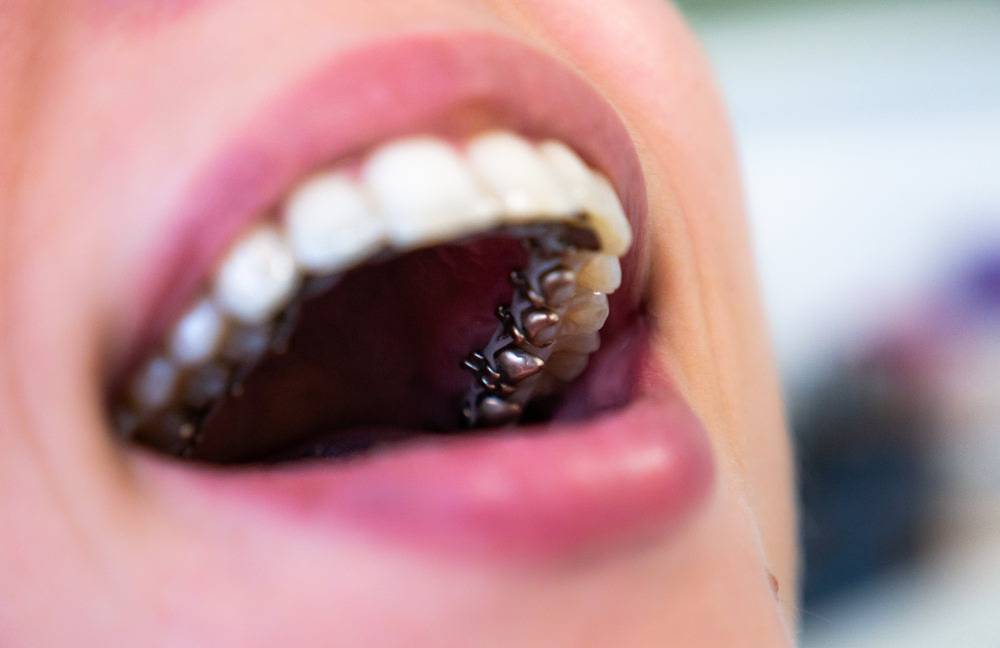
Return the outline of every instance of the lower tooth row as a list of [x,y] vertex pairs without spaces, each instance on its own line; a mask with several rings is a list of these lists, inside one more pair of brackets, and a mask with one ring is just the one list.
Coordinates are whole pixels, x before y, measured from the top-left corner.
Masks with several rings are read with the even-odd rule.
[[[516,422],[531,399],[557,390],[562,384],[572,381],[586,368],[589,356],[600,347],[599,331],[608,316],[607,292],[614,292],[621,277],[617,259],[611,263],[598,251],[588,228],[566,224],[522,226],[514,233],[522,237],[530,255],[525,269],[513,272],[510,279],[516,290],[511,305],[498,308],[499,325],[491,339],[480,352],[471,355],[465,366],[476,373],[463,407],[464,422],[471,427],[493,427]],[[189,455],[200,440],[201,421],[222,396],[240,397],[242,380],[255,361],[269,351],[280,352],[294,323],[294,309],[285,311],[275,322],[258,325],[224,325],[202,304],[195,304],[169,343],[175,358],[184,358],[186,363],[176,363],[159,356],[150,361],[132,384],[132,401],[140,406],[120,408],[116,422],[119,432],[176,455]],[[185,341],[184,330],[189,329],[210,330],[222,338],[215,356],[202,362],[202,349]],[[313,287],[309,282],[300,288],[300,295],[329,286],[329,278],[317,278],[324,286]]]
[[528,266],[510,273],[514,294],[511,305],[497,307],[497,317],[501,322],[484,348],[471,354],[462,365],[474,374],[462,407],[463,420],[467,427],[496,427],[514,424],[520,420],[526,407],[535,397],[555,391],[563,383],[571,382],[585,370],[589,357],[600,345],[599,332],[609,313],[607,294],[616,290],[620,281],[619,260],[595,252],[597,242],[582,240],[573,226],[548,226],[525,240],[529,253]]

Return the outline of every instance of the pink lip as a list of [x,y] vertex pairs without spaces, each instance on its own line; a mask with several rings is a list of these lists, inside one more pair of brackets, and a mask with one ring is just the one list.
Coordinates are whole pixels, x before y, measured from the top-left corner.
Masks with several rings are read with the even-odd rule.
[[[142,473],[162,487],[225,511],[242,506],[266,512],[275,523],[336,528],[346,524],[400,542],[449,552],[532,557],[559,555],[594,549],[674,526],[704,502],[714,480],[714,466],[707,438],[699,422],[672,385],[648,360],[638,379],[638,398],[627,408],[580,423],[549,425],[542,435],[530,428],[488,436],[422,441],[389,449],[352,463],[285,464],[275,468],[210,468],[137,453]],[[460,135],[486,127],[509,127],[534,137],[553,137],[567,142],[615,183],[639,241],[643,239],[646,200],[641,168],[623,123],[597,92],[559,62],[508,39],[483,34],[409,36],[346,54],[304,81],[259,120],[211,167],[183,204],[173,229],[142,287],[134,355],[162,334],[164,324],[191,296],[211,264],[246,223],[273,205],[296,179],[319,165],[354,154],[381,140],[416,131]],[[623,266],[625,277],[633,276],[639,253],[632,251]]]
[[385,450],[359,461],[339,465],[321,461],[282,468],[212,468],[187,465],[150,455],[140,455],[145,475],[169,492],[185,494],[226,512],[242,506],[264,511],[276,522],[335,531],[348,527],[400,544],[455,556],[515,559],[543,559],[609,549],[647,536],[667,534],[705,502],[714,481],[714,465],[708,441],[699,421],[667,381],[652,371],[646,371],[639,398],[625,409],[581,423],[546,426],[544,432],[528,427],[489,436],[426,440]]
[[356,154],[384,140],[417,131],[459,136],[490,127],[508,127],[530,136],[562,139],[612,180],[629,215],[645,214],[646,198],[641,169],[628,133],[612,107],[588,84],[562,64],[545,55],[509,39],[481,32],[453,35],[411,35],[373,44],[336,57],[330,64],[303,79],[243,131],[184,196],[163,246],[154,251],[149,275],[141,277],[130,328],[135,343],[122,354],[114,373],[118,376],[164,334],[165,327],[186,304],[224,249],[246,225],[274,206],[293,183],[314,168]]

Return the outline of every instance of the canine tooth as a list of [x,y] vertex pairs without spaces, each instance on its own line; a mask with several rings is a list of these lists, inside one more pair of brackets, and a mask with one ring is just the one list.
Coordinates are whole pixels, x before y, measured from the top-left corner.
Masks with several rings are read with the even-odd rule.
[[558,348],[560,352],[572,352],[582,354],[589,354],[597,351],[600,347],[600,336],[598,331],[588,333],[561,335],[558,339]]
[[590,357],[586,354],[581,354],[569,351],[556,351],[549,359],[546,364],[546,371],[551,375],[568,382],[577,378],[586,368]]
[[466,151],[467,157],[487,187],[499,198],[503,208],[502,220],[514,223],[541,216],[572,217],[578,211],[578,207],[533,146],[525,140],[508,132],[490,132],[478,136],[469,142]]
[[561,142],[553,140],[549,140],[539,144],[538,151],[570,196],[580,206],[587,202],[590,190],[591,172],[585,163],[567,146]]
[[577,283],[582,287],[597,292],[608,294],[615,292],[621,284],[621,265],[618,258],[607,254],[595,254],[592,259],[578,272]]
[[323,173],[308,180],[292,193],[285,208],[284,221],[287,239],[295,258],[303,268],[316,273],[325,273],[341,270],[368,256],[384,242],[386,235],[384,223],[372,212],[360,187],[341,173]]
[[246,323],[258,323],[266,320],[286,303],[296,288],[300,279],[293,256],[277,230],[270,226],[259,226],[238,241],[221,265],[216,276],[215,287],[215,297],[224,310],[240,321]]
[[631,243],[632,235],[631,229],[619,199],[610,182],[601,174],[591,172],[590,190],[585,205],[585,209],[590,217],[592,226],[601,242],[603,252],[613,256],[622,256],[627,250]]
[[197,365],[211,358],[217,350],[225,327],[224,318],[210,299],[205,298],[198,301],[178,322],[170,338],[169,345],[171,358],[181,367],[187,367]]
[[161,356],[156,356],[150,360],[136,376],[131,385],[131,396],[136,405],[143,411],[154,411],[160,409],[170,401],[176,386],[178,375],[177,367],[167,359]]
[[413,247],[481,229],[496,223],[496,214],[487,208],[470,169],[462,158],[445,142],[429,137],[415,137],[388,144],[377,150],[368,158],[362,169],[362,176],[386,225],[389,238],[398,247]]
[[602,293],[594,292],[592,293],[585,293],[574,298],[567,307],[567,312],[560,332],[567,335],[572,334],[588,333],[600,330],[606,321],[609,313],[608,297]]

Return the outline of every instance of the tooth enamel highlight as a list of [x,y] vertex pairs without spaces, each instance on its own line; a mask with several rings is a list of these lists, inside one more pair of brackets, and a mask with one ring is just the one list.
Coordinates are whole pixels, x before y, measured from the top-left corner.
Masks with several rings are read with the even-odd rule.
[[502,218],[505,222],[514,223],[543,216],[566,218],[572,217],[580,207],[573,202],[552,171],[532,145],[518,136],[505,132],[490,132],[475,138],[467,145],[466,154],[470,162],[486,186],[498,197],[503,208]]
[[632,232],[620,202],[613,188],[608,180],[598,173],[591,173],[590,191],[585,205],[585,209],[590,217],[590,223],[600,239],[604,253],[614,256],[622,256],[630,246],[632,238]]
[[358,185],[342,174],[326,173],[314,177],[298,187],[290,197],[284,215],[286,234],[291,249],[300,266],[314,273],[325,273],[343,270],[360,261],[382,246],[386,238],[386,226],[371,210]]
[[570,303],[561,332],[567,335],[589,333],[598,331],[605,323],[609,313],[609,306],[607,296],[602,293],[585,293],[574,298]]
[[601,292],[607,294],[612,294],[618,289],[621,283],[621,265],[618,258],[607,254],[596,254],[588,264],[582,268],[577,277],[577,281],[580,286],[596,292]]
[[410,248],[488,228],[496,223],[496,214],[491,211],[488,201],[481,194],[469,168],[452,147],[442,141],[427,137],[418,137],[399,141],[384,146],[373,153],[362,168],[362,176],[386,225],[389,238],[399,248]]
[[130,393],[133,401],[140,411],[151,411],[160,409],[169,402],[174,392],[178,376],[177,368],[170,361],[163,357],[157,356],[150,360],[136,376],[131,384]]
[[169,340],[170,357],[179,365],[183,367],[193,366],[204,362],[212,358],[218,347],[224,331],[224,318],[210,299],[201,299],[178,322]]
[[260,226],[239,240],[222,263],[216,275],[215,296],[222,309],[243,323],[257,323],[265,321],[289,301],[298,285],[300,278],[291,252],[276,229],[270,226]]
[[590,193],[591,171],[581,159],[571,149],[561,142],[549,139],[538,146],[538,152],[548,165],[572,199],[579,206],[586,204]]

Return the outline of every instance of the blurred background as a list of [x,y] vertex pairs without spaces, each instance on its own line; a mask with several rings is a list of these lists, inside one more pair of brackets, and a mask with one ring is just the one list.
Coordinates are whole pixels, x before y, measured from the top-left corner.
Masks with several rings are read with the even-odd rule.
[[872,0],[825,2],[805,0],[683,0],[679,3],[703,40],[728,101],[741,154],[761,280],[796,435],[805,562],[801,644],[805,648],[923,646],[1000,647],[1000,2]]

